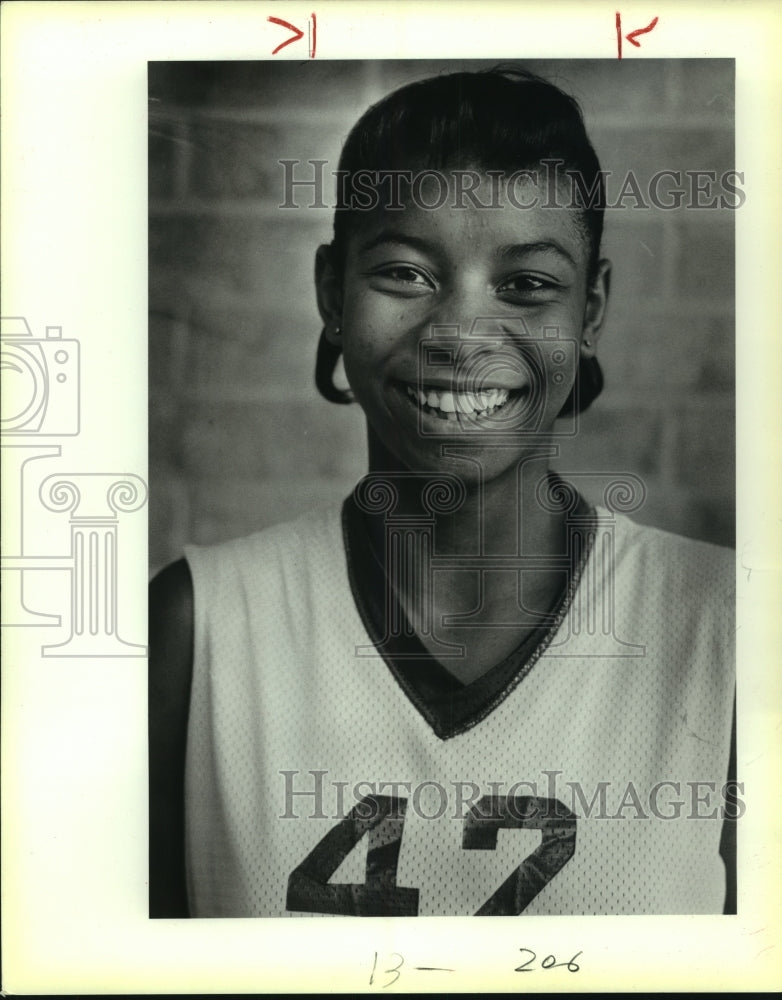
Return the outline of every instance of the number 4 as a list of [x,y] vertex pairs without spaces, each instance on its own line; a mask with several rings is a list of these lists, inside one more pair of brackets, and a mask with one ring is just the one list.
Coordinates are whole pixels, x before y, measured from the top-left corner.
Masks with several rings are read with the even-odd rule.
[[[300,911],[361,916],[416,916],[418,911],[418,890],[396,886],[397,865],[407,804],[407,800],[394,796],[372,795],[362,799],[340,823],[329,831],[289,877],[286,908],[290,911]],[[329,884],[328,880],[365,834],[369,836],[365,880],[363,884]]]

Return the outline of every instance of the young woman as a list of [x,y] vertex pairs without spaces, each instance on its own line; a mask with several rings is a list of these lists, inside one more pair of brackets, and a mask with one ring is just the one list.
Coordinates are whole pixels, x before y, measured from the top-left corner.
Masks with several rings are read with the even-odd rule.
[[[151,914],[206,916],[684,913],[721,912],[728,896],[726,817],[736,805],[729,774],[733,696],[732,555],[723,549],[634,525],[610,499],[595,509],[549,469],[563,418],[570,428],[602,388],[596,351],[609,293],[610,263],[600,257],[603,177],[575,102],[548,83],[518,72],[455,73],[406,86],[369,110],[353,129],[343,149],[333,243],[316,252],[317,298],[324,325],[317,356],[316,382],[327,399],[358,402],[366,416],[370,472],[343,505],[210,549],[193,547],[151,584]],[[341,353],[351,392],[343,394],[330,379]]]

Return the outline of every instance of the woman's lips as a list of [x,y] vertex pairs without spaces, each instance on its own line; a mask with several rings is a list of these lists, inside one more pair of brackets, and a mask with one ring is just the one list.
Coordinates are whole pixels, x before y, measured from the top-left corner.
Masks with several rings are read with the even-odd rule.
[[467,421],[471,423],[484,421],[505,408],[508,404],[524,393],[525,388],[511,389],[500,387],[483,388],[478,391],[458,391],[440,386],[414,385],[410,383],[399,383],[406,395],[419,410],[432,415],[443,421]]

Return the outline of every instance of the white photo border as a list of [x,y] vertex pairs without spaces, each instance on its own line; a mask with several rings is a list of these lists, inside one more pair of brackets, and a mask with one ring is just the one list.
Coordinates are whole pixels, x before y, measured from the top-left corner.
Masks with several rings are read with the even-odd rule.
[[[82,475],[80,498],[96,487],[104,500],[115,480],[132,482],[115,493],[109,513],[121,527],[117,551],[121,653],[78,651],[68,658],[42,655],[40,628],[3,629],[3,990],[12,993],[404,992],[597,991],[715,991],[768,989],[779,983],[780,869],[778,789],[782,693],[778,675],[780,538],[778,456],[780,341],[774,322],[780,305],[780,210],[782,17],[776,4],[617,3],[625,26],[644,27],[657,15],[659,25],[623,58],[720,57],[736,59],[736,164],[745,174],[746,204],[736,213],[738,450],[737,577],[739,624],[738,770],[748,807],[738,830],[738,915],[730,917],[528,918],[524,922],[459,918],[308,920],[148,920],[147,912],[146,576],[147,216],[147,63],[152,60],[306,59],[294,44],[271,57],[282,36],[269,16],[304,25],[317,13],[317,58],[578,58],[616,55],[615,8],[593,3],[340,2],[102,2],[10,3],[2,6],[2,315],[25,318],[35,339],[52,327],[80,345],[80,432],[48,444],[61,449],[57,473]],[[564,963],[578,953],[580,970],[540,970],[518,982],[522,947]],[[35,589],[62,606],[64,575],[38,568]],[[405,975],[389,985],[394,967],[402,955]],[[454,968],[455,973],[414,971],[416,966]],[[4,540],[14,507],[4,502]]]

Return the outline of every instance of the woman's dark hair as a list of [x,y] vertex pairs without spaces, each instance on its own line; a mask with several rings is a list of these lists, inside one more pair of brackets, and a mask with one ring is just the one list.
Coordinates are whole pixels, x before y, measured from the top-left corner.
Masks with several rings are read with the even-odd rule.
[[[575,206],[580,208],[589,251],[588,281],[593,281],[597,272],[602,235],[605,185],[599,162],[587,135],[578,102],[550,83],[520,69],[501,69],[452,73],[405,85],[368,109],[348,135],[340,159],[333,246],[337,266],[342,267],[351,230],[366,213],[359,207],[366,198],[366,176],[385,177],[395,170],[479,169],[512,172],[537,167],[542,160],[560,161],[557,169],[576,179],[572,186]],[[596,359],[580,359],[576,382],[560,416],[585,410],[602,390],[602,373]],[[333,402],[350,402],[353,396],[333,385],[332,375],[341,351],[321,335],[316,361],[316,384],[321,394]],[[352,179],[361,170],[364,184],[357,199]]]

